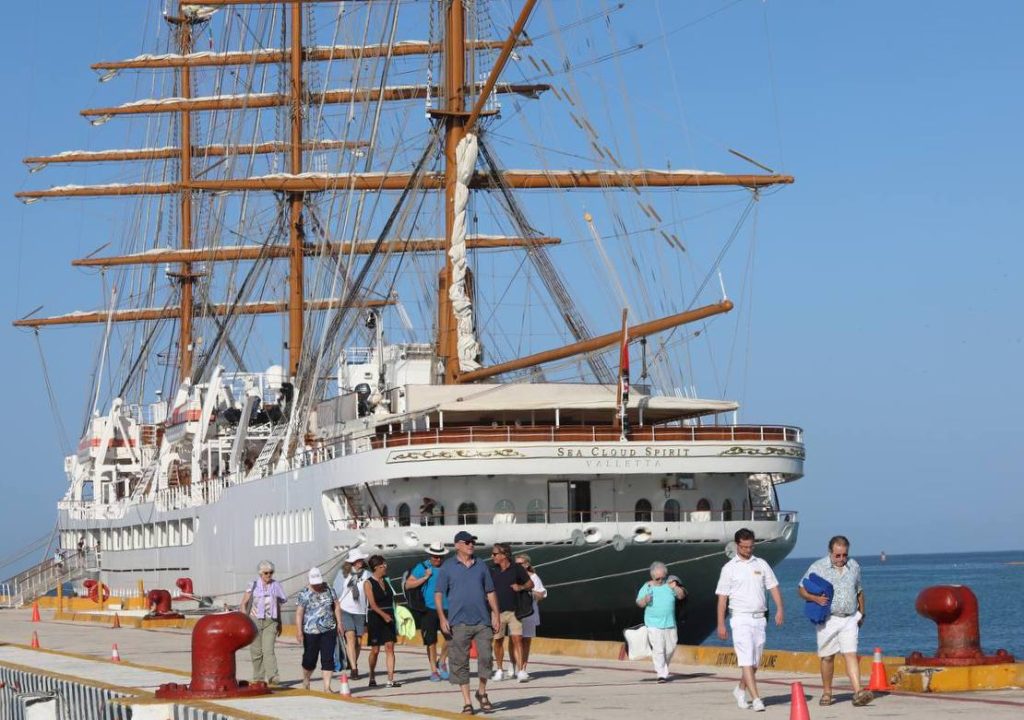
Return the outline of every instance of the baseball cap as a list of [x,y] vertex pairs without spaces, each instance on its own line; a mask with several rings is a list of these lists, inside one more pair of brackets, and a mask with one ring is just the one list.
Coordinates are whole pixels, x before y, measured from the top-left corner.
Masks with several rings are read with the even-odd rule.
[[354,563],[361,560],[366,561],[370,556],[361,549],[356,548],[349,551],[346,557],[346,562],[350,563]]
[[308,583],[311,585],[317,585],[323,583],[323,577],[321,572],[318,567],[313,567],[309,570],[308,577]]
[[464,530],[457,533],[454,538],[454,543],[463,542],[475,542],[477,539],[477,537]]

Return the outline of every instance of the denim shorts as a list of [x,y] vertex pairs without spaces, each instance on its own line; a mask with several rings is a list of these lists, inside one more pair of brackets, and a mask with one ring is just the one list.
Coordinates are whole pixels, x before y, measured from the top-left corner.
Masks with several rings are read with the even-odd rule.
[[355,632],[357,636],[361,636],[365,633],[366,625],[366,616],[361,614],[354,614],[344,611],[342,613],[342,622],[345,632]]

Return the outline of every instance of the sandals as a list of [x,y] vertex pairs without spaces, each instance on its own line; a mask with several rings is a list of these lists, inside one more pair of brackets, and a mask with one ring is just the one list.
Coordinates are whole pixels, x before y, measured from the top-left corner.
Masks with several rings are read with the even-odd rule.
[[465,704],[460,712],[463,714],[467,714],[474,715],[474,710],[472,704]]
[[873,692],[866,690],[861,690],[855,694],[852,703],[853,705],[858,707],[865,706],[871,702],[874,698]]
[[819,706],[829,706],[833,704],[833,698],[831,693],[823,693],[820,698],[818,702]]
[[486,712],[490,712],[494,709],[486,693],[480,693],[479,691],[474,694],[480,706],[482,711]]

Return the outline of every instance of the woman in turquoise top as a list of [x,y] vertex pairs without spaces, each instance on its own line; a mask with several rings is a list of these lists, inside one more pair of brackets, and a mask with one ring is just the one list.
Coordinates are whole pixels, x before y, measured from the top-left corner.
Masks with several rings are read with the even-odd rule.
[[659,683],[667,682],[669,677],[669,665],[678,642],[675,615],[676,603],[685,598],[686,592],[677,577],[668,575],[667,568],[664,563],[656,561],[650,567],[651,580],[643,585],[638,592],[636,600],[638,606],[644,609],[644,621],[652,651],[652,659]]

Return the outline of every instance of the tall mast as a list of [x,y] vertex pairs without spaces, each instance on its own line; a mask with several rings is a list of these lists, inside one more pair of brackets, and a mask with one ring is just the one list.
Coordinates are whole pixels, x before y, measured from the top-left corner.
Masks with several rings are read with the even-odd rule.
[[[182,111],[180,125],[180,172],[182,189],[180,196],[180,220],[181,230],[180,245],[183,250],[191,250],[193,237],[192,218],[192,149],[191,114],[187,109]],[[194,313],[193,292],[193,278],[191,262],[183,261],[180,266],[178,277],[180,284],[179,376],[182,381],[190,378],[193,364],[193,317]],[[179,23],[179,45],[181,54],[190,54],[193,48],[192,21],[185,11],[186,0],[179,0],[178,17],[172,20]],[[180,96],[186,99],[191,98],[191,69],[184,65],[180,70]]]
[[[445,26],[444,54],[446,101],[444,113],[445,129],[444,155],[445,159],[445,236],[450,249],[455,219],[455,192],[457,180],[456,150],[465,133],[465,124],[467,117],[465,109],[465,13],[462,0],[448,0],[448,9]],[[458,375],[457,329],[449,293],[453,274],[452,263],[446,252],[446,264],[440,275],[438,289],[438,334],[437,353],[444,365],[443,383],[448,384],[454,383]],[[467,276],[467,290],[472,294],[471,285]]]
[[[295,377],[298,370],[303,345],[304,301],[304,233],[302,215],[303,193],[292,191],[289,195],[289,334],[288,340],[290,377]],[[302,174],[303,159],[302,154],[303,89],[302,78],[302,2],[295,2],[291,8],[291,120],[290,175]]]

